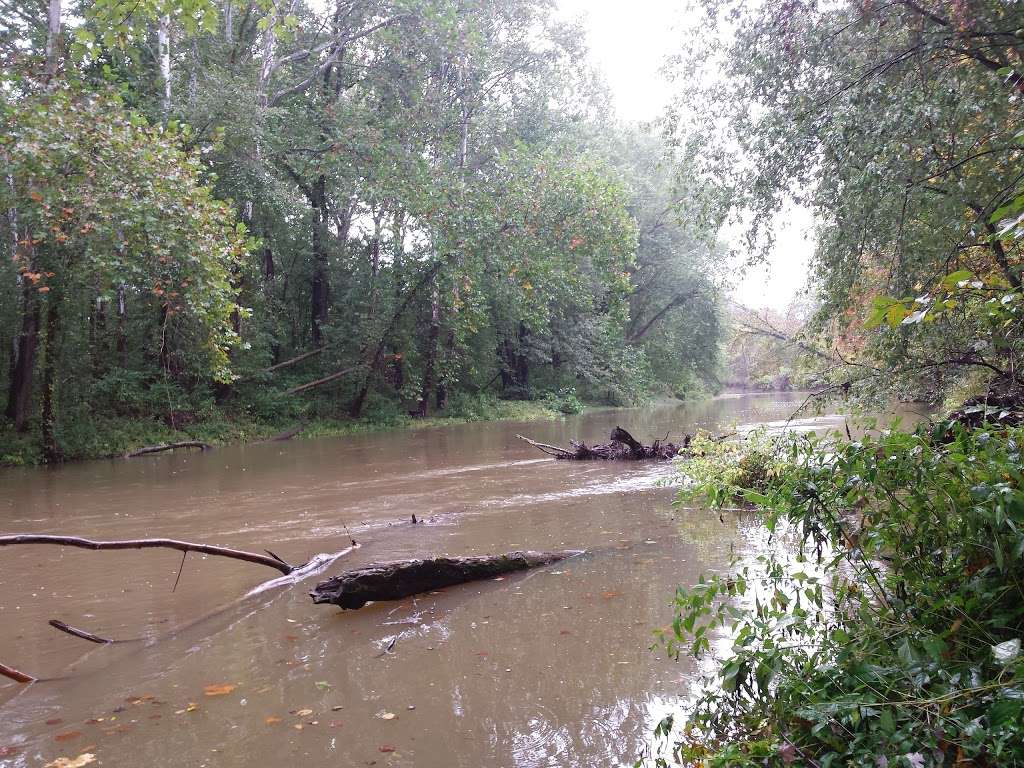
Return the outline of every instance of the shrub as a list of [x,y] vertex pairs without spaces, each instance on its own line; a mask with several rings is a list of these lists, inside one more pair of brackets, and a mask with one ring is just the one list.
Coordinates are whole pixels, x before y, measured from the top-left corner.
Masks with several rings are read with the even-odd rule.
[[[1024,503],[1024,470],[1019,449],[1024,430],[969,430],[943,425],[910,433],[890,432],[852,442],[823,443],[811,435],[788,440],[787,471],[764,490],[744,489],[745,497],[763,505],[768,531],[789,536],[793,546],[761,556],[756,563],[676,591],[676,622],[664,638],[671,653],[711,654],[713,633],[728,630],[730,653],[719,658],[716,678],[698,699],[674,754],[684,764],[720,767],[805,765],[922,768],[945,766],[1024,765]],[[738,490],[736,476],[717,485],[711,476],[692,490],[721,505]]]

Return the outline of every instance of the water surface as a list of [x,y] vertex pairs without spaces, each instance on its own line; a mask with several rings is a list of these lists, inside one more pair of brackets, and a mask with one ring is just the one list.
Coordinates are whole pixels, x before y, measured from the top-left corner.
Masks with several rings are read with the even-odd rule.
[[[778,430],[803,398],[802,394],[729,396],[681,407],[599,412],[552,422],[482,424],[331,439],[226,447],[203,454],[178,454],[41,469],[0,471],[0,531],[74,534],[94,538],[172,537],[259,551],[267,548],[296,564],[319,552],[335,552],[357,539],[361,547],[329,568],[325,575],[378,560],[418,556],[484,554],[520,549],[587,548],[591,554],[537,571],[347,612],[310,603],[307,583],[245,595],[275,573],[261,566],[189,554],[173,591],[182,557],[174,551],[97,552],[36,546],[0,549],[0,661],[47,680],[27,687],[0,682],[0,766],[42,766],[60,756],[92,752],[101,766],[491,766],[630,765],[649,742],[654,724],[690,693],[696,670],[650,650],[653,629],[670,623],[673,589],[728,563],[732,549],[756,546],[758,525],[701,509],[673,509],[670,465],[556,462],[514,437],[521,432],[543,442],[566,444],[571,437],[600,443],[617,423],[645,442],[702,428],[717,432],[769,423]],[[60,633],[46,625],[51,617],[108,637],[141,640],[100,647]],[[840,416],[795,421],[796,429],[840,425]]]

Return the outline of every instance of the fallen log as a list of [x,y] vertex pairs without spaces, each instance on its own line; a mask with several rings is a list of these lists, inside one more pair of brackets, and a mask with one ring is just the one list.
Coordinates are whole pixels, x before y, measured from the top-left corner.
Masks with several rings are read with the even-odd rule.
[[305,424],[299,424],[282,432],[272,436],[261,442],[281,442],[290,440],[305,430],[307,425]]
[[297,394],[323,385],[337,380],[362,367],[361,365],[357,365],[336,372],[321,378],[286,390],[285,394],[292,395]]
[[308,351],[264,369],[264,373],[270,373],[296,364],[312,357],[321,354],[324,350],[323,346],[310,351]]
[[182,448],[198,448],[202,451],[210,450],[212,446],[204,442],[198,441],[182,441],[179,442],[149,446],[125,454],[125,458],[132,458],[155,453]]
[[46,544],[75,547],[94,550],[113,550],[159,548],[166,548],[184,552],[194,552],[230,558],[267,566],[275,569],[287,576],[306,566],[293,566],[270,552],[266,555],[212,545],[187,542],[178,540],[157,538],[129,540],[99,541],[70,536],[38,534],[13,534],[0,536],[0,546],[28,544]]
[[538,442],[517,434],[518,438],[559,460],[668,460],[678,456],[689,447],[693,436],[685,435],[683,443],[677,444],[656,439],[649,447],[642,444],[623,428],[617,426],[611,431],[609,443],[589,446],[579,441],[570,441],[571,449]]
[[496,576],[546,565],[582,554],[582,550],[547,552],[523,551],[491,556],[449,557],[404,560],[380,563],[346,572],[317,584],[309,594],[315,604],[333,604],[345,609],[358,609],[370,601],[397,600],[413,595],[467,582]]

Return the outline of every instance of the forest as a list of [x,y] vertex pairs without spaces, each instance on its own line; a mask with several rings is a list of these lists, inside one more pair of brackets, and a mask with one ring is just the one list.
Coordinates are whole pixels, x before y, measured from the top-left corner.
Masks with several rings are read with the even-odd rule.
[[8,359],[0,374],[6,395],[0,454],[10,464],[104,456],[168,438],[238,439],[269,434],[302,421],[325,431],[439,415],[475,418],[535,407],[572,412],[588,402],[627,405],[655,396],[684,397],[716,386],[724,248],[714,238],[716,212],[703,190],[687,186],[689,159],[657,133],[616,122],[603,85],[586,64],[583,33],[542,0],[479,2],[176,2],[102,0],[75,3],[5,2],[0,50],[5,229],[0,284],[0,341]]
[[[584,26],[546,0],[0,0],[0,212],[0,339],[4,352],[0,465],[27,465],[126,456],[64,468],[5,469],[0,512],[12,567],[0,568],[0,589],[19,612],[17,641],[0,636],[4,661],[73,672],[44,679],[0,665],[26,691],[1,702],[0,758],[70,751],[45,767],[76,768],[126,751],[152,765],[174,765],[150,718],[107,730],[51,733],[72,712],[87,728],[162,702],[196,734],[181,752],[198,764],[236,727],[245,763],[308,756],[308,764],[683,765],[695,768],[989,768],[1024,765],[1024,4],[1002,0],[698,0],[683,10],[664,69],[672,103],[651,125],[619,120],[609,86],[591,65]],[[730,291],[745,271],[800,255],[779,252],[779,219],[797,207],[814,217],[814,246],[802,291],[788,304],[743,307]],[[45,606],[26,544],[109,550],[170,548],[182,553],[123,585],[124,574],[83,559],[71,577],[55,555]],[[43,624],[83,641],[145,649],[102,666],[107,698],[35,629]],[[284,577],[257,586],[198,561],[201,552],[276,568]],[[289,587],[343,559],[359,564],[304,593]],[[339,437],[391,426],[440,428],[281,444],[296,435]],[[51,602],[102,634],[49,618]],[[245,596],[202,616],[227,585]],[[170,442],[217,451],[154,456]],[[349,610],[325,620],[306,600]],[[205,532],[248,549],[192,542]],[[146,600],[110,600],[137,587]]]

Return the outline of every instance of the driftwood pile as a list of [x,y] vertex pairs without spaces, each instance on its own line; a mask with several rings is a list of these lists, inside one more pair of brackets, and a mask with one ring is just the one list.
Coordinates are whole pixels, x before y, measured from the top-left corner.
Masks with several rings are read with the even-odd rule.
[[571,449],[538,442],[520,435],[516,436],[545,453],[559,460],[669,460],[676,457],[688,448],[692,439],[692,435],[685,435],[683,442],[678,444],[656,440],[650,445],[643,445],[624,429],[618,426],[611,431],[609,443],[589,446],[579,441],[570,441]]
[[404,560],[372,564],[363,568],[351,570],[317,584],[310,594],[315,604],[333,604],[345,609],[358,609],[371,601],[394,600],[470,581],[493,577],[546,565],[581,554],[581,550],[547,552],[519,551],[494,556],[446,557]]

